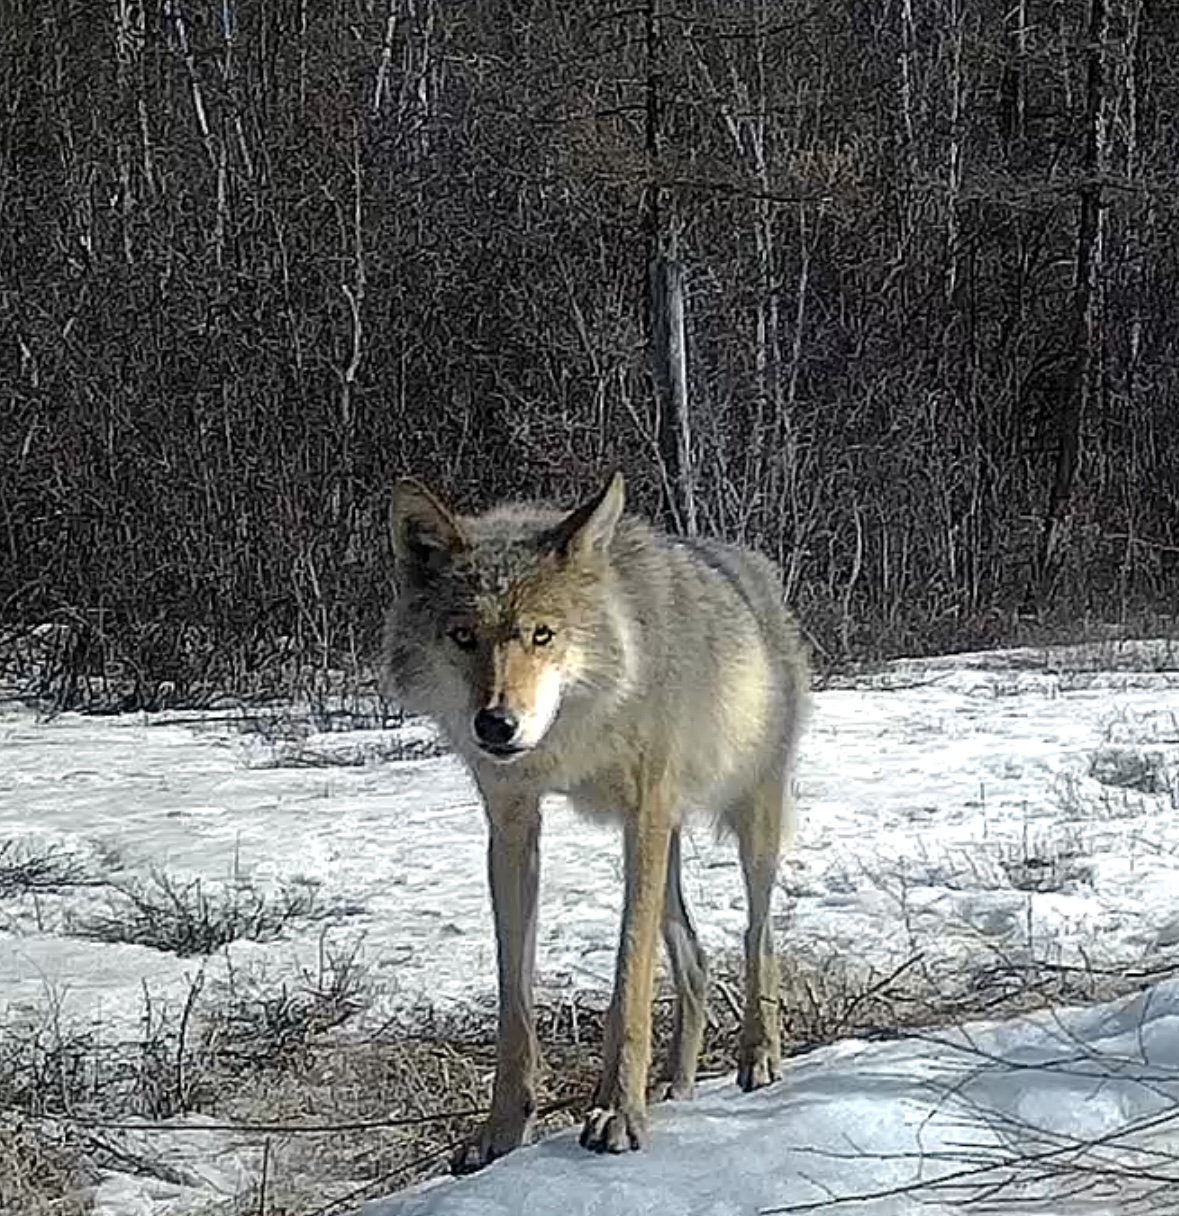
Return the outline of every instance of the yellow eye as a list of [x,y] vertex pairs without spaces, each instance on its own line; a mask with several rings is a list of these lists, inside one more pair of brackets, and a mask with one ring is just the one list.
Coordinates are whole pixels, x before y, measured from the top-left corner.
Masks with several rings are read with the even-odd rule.
[[538,647],[543,647],[548,645],[552,640],[554,635],[552,629],[545,625],[539,625],[533,630],[532,640],[534,645]]
[[460,649],[467,650],[473,649],[476,643],[474,632],[467,626],[458,625],[452,628],[449,632],[448,636]]

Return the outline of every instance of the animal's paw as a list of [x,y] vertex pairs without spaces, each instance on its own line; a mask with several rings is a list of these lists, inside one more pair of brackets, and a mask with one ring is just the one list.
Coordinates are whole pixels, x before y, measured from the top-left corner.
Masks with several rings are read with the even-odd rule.
[[498,1118],[493,1114],[477,1134],[460,1145],[451,1159],[450,1166],[452,1174],[462,1175],[476,1172],[530,1140],[532,1123],[529,1117]]
[[742,1091],[749,1092],[770,1084],[778,1078],[778,1072],[776,1055],[766,1044],[758,1044],[742,1048],[737,1079]]
[[647,1141],[646,1110],[623,1104],[615,1106],[595,1106],[587,1115],[580,1137],[580,1145],[592,1151],[617,1153],[644,1148]]

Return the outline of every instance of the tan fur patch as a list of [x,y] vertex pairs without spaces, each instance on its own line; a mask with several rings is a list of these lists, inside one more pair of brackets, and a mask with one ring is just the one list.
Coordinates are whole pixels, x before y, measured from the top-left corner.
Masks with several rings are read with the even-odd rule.
[[721,694],[725,702],[724,710],[729,734],[727,742],[730,754],[736,756],[757,748],[764,740],[770,703],[769,670],[760,647],[750,649],[735,657],[725,670],[725,682]]
[[519,640],[512,639],[495,647],[493,651],[494,685],[491,691],[491,704],[501,704],[512,712],[520,721],[518,741],[522,746],[535,747],[549,730],[559,709],[563,688],[562,672],[555,655],[547,649],[530,646]]

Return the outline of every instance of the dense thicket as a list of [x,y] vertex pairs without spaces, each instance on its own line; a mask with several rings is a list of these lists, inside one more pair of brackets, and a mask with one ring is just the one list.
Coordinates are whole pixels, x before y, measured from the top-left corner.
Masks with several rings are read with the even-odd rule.
[[779,558],[813,637],[829,656],[982,640],[1022,607],[1076,617],[1167,609],[1179,590],[1179,117],[1179,8],[1165,0],[647,0],[612,7],[595,1],[285,0],[5,0],[0,15],[0,596],[6,622],[72,621],[89,663],[121,662],[143,679],[188,681],[216,656],[230,673],[268,662],[281,637],[315,663],[369,646],[388,577],[384,521],[390,479],[412,469],[472,506],[506,494],[576,494],[618,461],[640,506],[657,512],[673,502],[648,369],[646,291],[654,187],[659,242],[684,268],[694,483],[701,527],[758,543]]

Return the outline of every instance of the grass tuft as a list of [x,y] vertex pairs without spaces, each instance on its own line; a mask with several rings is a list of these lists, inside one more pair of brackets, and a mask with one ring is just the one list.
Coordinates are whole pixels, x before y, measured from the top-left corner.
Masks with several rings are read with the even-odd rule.
[[110,909],[76,918],[70,925],[75,935],[109,943],[136,944],[183,957],[207,956],[238,940],[266,942],[278,939],[292,924],[323,919],[331,913],[319,906],[314,885],[298,882],[269,897],[245,879],[212,886],[198,879],[185,883],[155,871],[149,881],[136,879],[113,886]]
[[0,898],[39,892],[56,892],[67,888],[93,884],[94,880],[81,860],[74,854],[58,846],[49,845],[39,849],[27,844],[12,840],[0,842]]

